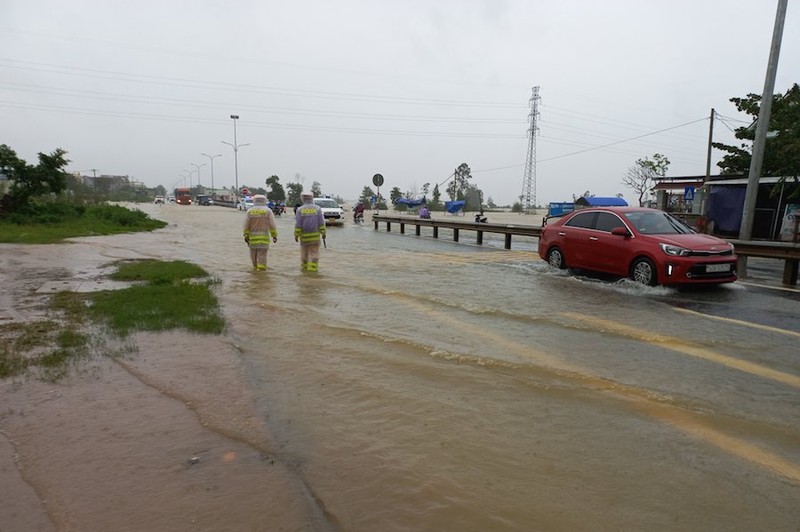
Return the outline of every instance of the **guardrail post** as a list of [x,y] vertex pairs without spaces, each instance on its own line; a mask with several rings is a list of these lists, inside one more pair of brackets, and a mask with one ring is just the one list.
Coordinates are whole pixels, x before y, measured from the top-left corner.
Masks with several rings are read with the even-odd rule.
[[477,244],[481,245],[483,242],[483,231],[479,231],[481,230],[477,231]]
[[505,249],[511,249],[511,236],[513,236],[509,233],[505,235],[505,246],[504,244]]
[[798,277],[798,265],[800,262],[796,259],[786,259],[784,263],[783,280],[783,284],[793,286],[797,285]]
[[438,231],[439,227],[438,226],[434,226],[433,229],[433,236],[434,238],[438,238]]
[[401,222],[400,225],[400,232],[401,234],[405,234],[405,224]]
[[391,222],[387,221],[386,226],[386,230],[387,232],[391,232]]
[[416,236],[420,236],[421,232],[421,226],[418,224],[416,224],[415,227],[415,232]]
[[458,242],[459,240],[459,229],[455,228],[453,229],[454,237],[454,242]]

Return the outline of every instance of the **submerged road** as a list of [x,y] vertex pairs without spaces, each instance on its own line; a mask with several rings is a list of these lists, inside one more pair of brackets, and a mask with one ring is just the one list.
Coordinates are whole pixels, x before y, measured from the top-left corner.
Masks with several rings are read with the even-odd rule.
[[[230,425],[223,433],[235,433],[243,389],[254,398],[256,414],[269,432],[269,456],[295,477],[317,518],[306,528],[361,531],[440,530],[799,530],[800,518],[800,292],[779,287],[769,275],[710,289],[676,290],[580,276],[552,269],[535,254],[536,239],[518,240],[507,250],[502,236],[485,235],[484,245],[374,230],[371,224],[330,227],[318,275],[302,274],[290,216],[278,218],[278,243],[270,248],[267,273],[252,272],[241,236],[242,214],[223,207],[142,206],[170,224],[159,232],[101,239],[99,245],[107,257],[181,259],[197,263],[221,280],[218,293],[228,324],[223,341],[237,347],[243,379],[238,390],[205,382]],[[237,486],[240,469],[221,470],[226,485]],[[236,512],[244,522],[254,522],[257,510],[242,506]],[[289,518],[271,522],[269,529],[296,528]],[[197,337],[198,362],[206,341]],[[226,492],[232,504],[244,493]]]

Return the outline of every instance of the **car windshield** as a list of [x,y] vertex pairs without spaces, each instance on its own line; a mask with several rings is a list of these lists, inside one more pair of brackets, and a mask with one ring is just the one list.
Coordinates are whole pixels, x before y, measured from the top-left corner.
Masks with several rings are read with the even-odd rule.
[[625,214],[626,218],[630,221],[637,231],[643,234],[685,234],[692,233],[691,229],[680,221],[667,213],[662,211],[633,211]]
[[319,206],[323,208],[338,208],[339,206],[337,202],[331,199],[315,199],[314,202]]

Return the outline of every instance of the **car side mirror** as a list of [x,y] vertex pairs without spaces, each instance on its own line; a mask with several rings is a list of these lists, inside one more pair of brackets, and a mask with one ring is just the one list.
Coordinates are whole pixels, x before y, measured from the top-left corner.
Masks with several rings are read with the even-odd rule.
[[616,227],[611,230],[611,234],[614,235],[620,236],[627,237],[631,236],[631,234],[627,228],[623,227]]

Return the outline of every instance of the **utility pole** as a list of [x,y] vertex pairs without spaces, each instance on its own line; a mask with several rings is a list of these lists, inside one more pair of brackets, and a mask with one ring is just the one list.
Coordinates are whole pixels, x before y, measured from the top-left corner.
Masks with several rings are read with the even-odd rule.
[[710,123],[708,140],[707,153],[706,171],[705,175],[702,200],[703,202],[700,208],[701,216],[705,217],[707,215],[709,199],[708,195],[710,191],[709,181],[710,179],[711,159],[712,155],[713,131],[715,114],[715,109],[712,107],[710,114]]
[[[756,129],[747,186],[739,235],[740,240],[750,240],[752,236],[752,229],[756,202],[763,161],[766,140],[773,98],[774,86],[780,50],[785,17],[788,0],[778,0],[778,4],[768,65]],[[739,257],[739,276],[747,278],[747,257]]]
[[532,87],[532,95],[530,99],[530,104],[531,110],[529,114],[530,124],[528,130],[529,141],[523,183],[521,199],[522,206],[525,213],[530,213],[532,207],[535,208],[536,204],[536,136],[538,132],[538,120],[539,112],[538,107],[540,98],[539,93],[539,86]]

